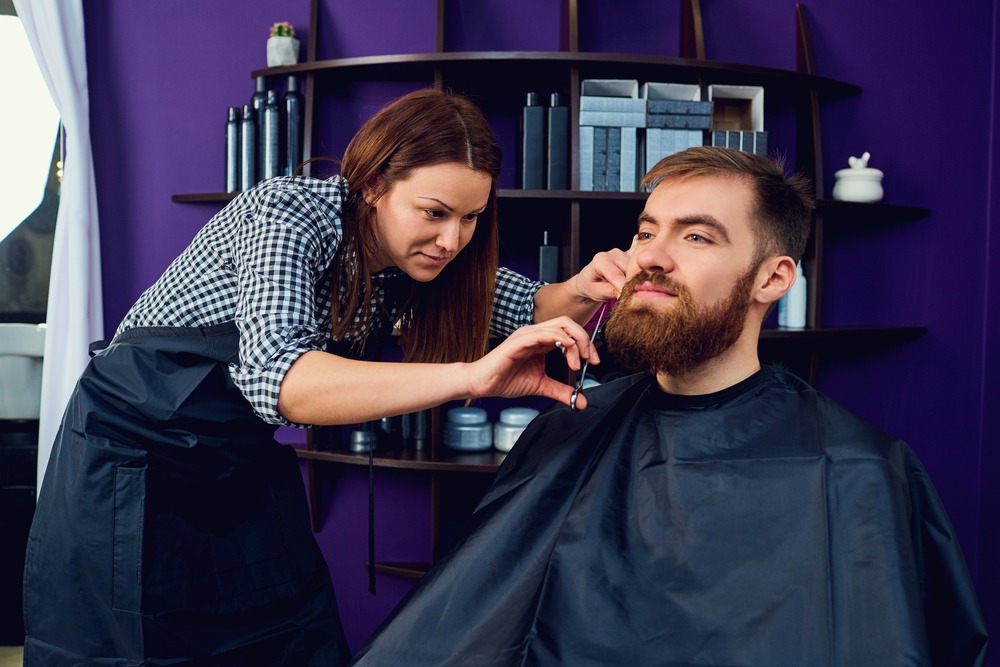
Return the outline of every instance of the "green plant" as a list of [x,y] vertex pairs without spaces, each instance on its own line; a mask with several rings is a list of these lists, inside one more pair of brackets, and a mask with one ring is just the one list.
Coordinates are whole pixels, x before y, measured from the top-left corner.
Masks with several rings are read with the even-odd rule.
[[295,37],[295,32],[294,28],[289,22],[279,22],[272,25],[270,29],[270,36]]

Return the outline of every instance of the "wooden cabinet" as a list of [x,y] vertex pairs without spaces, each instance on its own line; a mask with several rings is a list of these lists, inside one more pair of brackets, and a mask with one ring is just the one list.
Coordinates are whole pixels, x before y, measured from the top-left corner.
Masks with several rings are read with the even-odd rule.
[[[505,162],[510,164],[500,178],[501,262],[533,277],[543,229],[560,246],[561,277],[573,276],[596,252],[629,244],[646,195],[641,193],[580,191],[580,157],[577,145],[581,81],[593,78],[621,78],[668,83],[757,85],[766,89],[767,114],[791,120],[795,131],[781,133],[784,142],[771,144],[794,158],[795,167],[815,181],[817,192],[825,193],[819,111],[824,101],[860,95],[858,86],[820,76],[815,71],[804,10],[797,5],[798,68],[790,71],[705,60],[698,0],[681,1],[681,57],[673,57],[579,52],[576,42],[576,0],[567,0],[563,30],[569,37],[568,51],[532,51],[442,52],[444,0],[438,3],[438,52],[317,60],[315,30],[311,28],[307,61],[291,66],[257,70],[250,73],[282,83],[289,74],[301,77],[305,84],[305,158],[315,155],[317,145],[326,146],[325,154],[339,154],[356,127],[339,128],[337,136],[330,135],[330,99],[345,102],[354,86],[380,81],[391,88],[437,86],[463,93],[484,110],[505,149]],[[815,383],[818,359],[831,352],[865,351],[919,337],[925,330],[919,326],[831,328],[823,325],[823,257],[825,232],[833,226],[901,223],[927,216],[927,209],[887,204],[861,204],[819,199],[813,236],[802,261],[810,292],[805,330],[764,329],[760,340],[763,362],[778,361]],[[514,160],[518,117],[527,92],[560,93],[570,110],[570,190],[523,190],[515,188]],[[502,454],[459,455],[445,451],[436,437],[430,451],[377,455],[373,464],[378,467],[407,469],[432,475],[434,531],[436,537],[440,481],[450,475],[493,473],[502,459]],[[317,451],[311,445],[298,453],[311,466],[319,462],[349,465],[367,465],[368,456],[336,451]],[[175,194],[175,202],[229,201],[231,193]],[[381,570],[418,577],[426,564],[385,564]],[[311,27],[319,26],[319,0],[312,0]]]

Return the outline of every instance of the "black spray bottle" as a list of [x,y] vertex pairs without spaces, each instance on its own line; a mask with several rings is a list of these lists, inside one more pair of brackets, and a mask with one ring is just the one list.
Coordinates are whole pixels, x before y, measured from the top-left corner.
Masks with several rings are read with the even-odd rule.
[[294,75],[289,75],[287,89],[284,95],[283,101],[285,124],[285,175],[292,175],[302,161],[303,149],[303,97],[299,91],[297,79]]
[[261,176],[260,169],[260,157],[263,153],[263,135],[262,131],[263,125],[263,114],[267,96],[267,87],[266,78],[262,76],[255,77],[255,91],[250,100],[250,105],[254,114],[254,120],[256,129],[255,140],[257,145],[256,150],[258,172],[254,176],[255,182],[260,180]]
[[250,103],[243,106],[240,130],[240,168],[239,189],[245,191],[250,189],[256,184],[258,171],[257,138],[257,128],[254,111]]
[[240,191],[240,130],[241,116],[240,109],[236,107],[229,107],[225,135],[225,193]]
[[280,158],[281,138],[281,123],[277,92],[269,89],[263,115],[263,123],[262,132],[264,140],[263,152],[261,156],[261,174],[262,180],[276,177],[281,175],[281,162]]

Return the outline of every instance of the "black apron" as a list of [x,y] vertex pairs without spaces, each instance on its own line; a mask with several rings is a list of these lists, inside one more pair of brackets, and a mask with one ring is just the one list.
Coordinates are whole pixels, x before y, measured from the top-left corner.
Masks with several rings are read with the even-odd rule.
[[125,332],[91,360],[72,395],[50,458],[28,542],[25,571],[25,665],[342,665],[349,655],[328,570],[311,531],[304,488],[294,449],[274,442],[275,427],[260,420],[230,378],[227,365],[238,360],[238,332],[232,323],[208,328],[141,328]]

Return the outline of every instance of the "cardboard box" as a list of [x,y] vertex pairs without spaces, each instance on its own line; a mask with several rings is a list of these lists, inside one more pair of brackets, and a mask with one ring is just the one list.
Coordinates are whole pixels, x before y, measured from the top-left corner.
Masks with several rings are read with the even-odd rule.
[[713,116],[712,129],[720,131],[741,131],[762,132],[764,128],[764,87],[755,86],[711,85],[708,89],[709,100],[713,102]]

